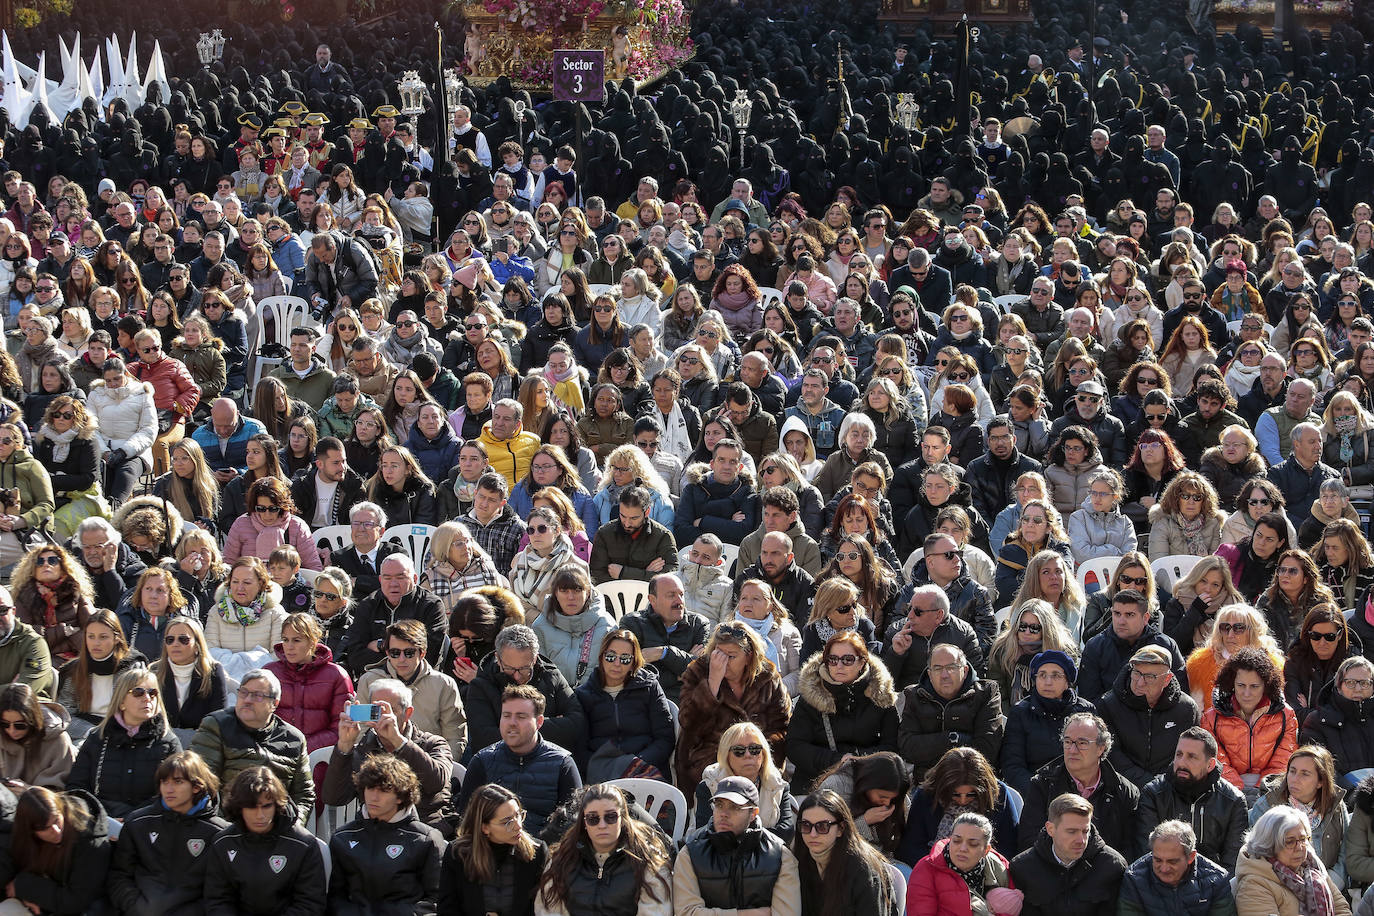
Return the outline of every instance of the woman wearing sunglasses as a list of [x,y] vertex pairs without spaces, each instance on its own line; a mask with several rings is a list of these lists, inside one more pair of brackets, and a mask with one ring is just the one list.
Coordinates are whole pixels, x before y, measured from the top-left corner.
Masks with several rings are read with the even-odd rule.
[[1172,596],[1166,604],[1163,631],[1175,640],[1184,656],[1189,655],[1195,648],[1206,644],[1210,639],[1219,611],[1229,605],[1246,603],[1245,599],[1235,587],[1226,561],[1217,555],[1202,558],[1187,575],[1175,583]]
[[226,562],[233,563],[243,557],[267,558],[276,547],[289,544],[299,550],[304,568],[319,571],[323,565],[318,549],[305,522],[298,515],[287,484],[281,477],[261,477],[253,482],[247,493],[245,513],[233,522],[226,539],[223,555]]
[[236,652],[246,652],[255,648],[275,647],[281,640],[282,627],[287,616],[280,604],[281,587],[271,581],[265,564],[255,555],[240,557],[231,563],[229,577],[218,593],[216,603],[209,613],[206,626],[206,640],[211,647]]
[[695,786],[695,811],[693,817],[694,826],[698,829],[712,823],[711,799],[721,779],[734,776],[749,779],[759,790],[759,821],[765,829],[785,840],[791,840],[795,827],[795,816],[788,790],[788,784],[776,763],[768,742],[757,724],[745,721],[727,728],[713,748],[716,753],[715,761],[706,766]]
[[1042,651],[1060,651],[1074,659],[1078,658],[1079,650],[1051,605],[1041,599],[1032,599],[1022,604],[1010,625],[999,633],[989,650],[987,676],[998,684],[1000,695],[1009,708],[1031,694],[1035,685],[1029,669],[1032,659]]
[[[798,680],[799,694],[788,729],[786,750],[795,768],[791,785],[794,794],[816,783],[817,777],[849,756],[860,756],[885,751],[896,753],[898,720],[896,694],[890,673],[870,655],[872,625],[857,605],[857,589],[833,580],[822,584],[817,595],[817,605],[828,605],[822,617],[808,624],[808,635],[819,625],[831,633],[802,668]],[[835,607],[837,600],[847,600],[846,605]]]
[[116,681],[108,709],[102,723],[87,736],[67,779],[66,788],[85,790],[98,798],[109,818],[122,819],[136,809],[154,802],[160,796],[156,771],[165,758],[182,750],[181,742],[168,726],[161,700],[157,675],[146,667],[138,666],[123,673]]
[[331,746],[338,740],[338,722],[354,690],[353,682],[341,667],[334,663],[332,650],[323,641],[324,631],[318,620],[311,614],[297,613],[288,616],[282,624],[280,641],[274,647],[276,659],[264,667],[277,676],[283,688],[276,715],[305,734],[308,751]]
[[1323,581],[1315,560],[1304,550],[1290,548],[1279,554],[1273,580],[1266,591],[1255,603],[1256,610],[1264,614],[1269,631],[1282,651],[1289,649],[1299,635],[1301,624],[1310,610],[1320,604],[1339,605],[1331,590]]
[[672,850],[661,831],[632,815],[628,798],[619,787],[602,784],[585,789],[573,813],[576,819],[552,852],[535,900],[535,913],[541,916],[666,916],[672,913]]
[[185,746],[189,746],[191,740],[204,717],[225,708],[228,694],[227,675],[222,665],[211,656],[201,623],[190,617],[178,615],[171,618],[162,632],[160,658],[151,666],[158,677],[164,711],[170,726]]
[[44,786],[56,789],[62,789],[76,757],[76,751],[66,731],[70,720],[66,710],[57,703],[43,699],[25,683],[13,683],[0,688],[0,779],[17,781],[26,786]]
[[864,840],[862,819],[856,821],[844,799],[829,789],[817,791],[799,802],[798,831],[791,844],[799,870],[803,916],[849,912],[881,914],[894,914],[898,907],[888,870],[889,866],[881,853]]
[[1294,710],[1299,723],[1304,723],[1310,713],[1317,709],[1322,699],[1329,694],[1339,668],[1345,660],[1357,654],[1357,641],[1352,644],[1352,632],[1342,612],[1335,605],[1316,605],[1307,615],[1302,624],[1298,639],[1289,650],[1283,669],[1285,699]]
[[1206,479],[1194,471],[1185,470],[1179,472],[1164,489],[1159,502],[1149,510],[1149,555],[1152,560],[1174,555],[1206,556],[1215,552],[1221,541],[1221,527],[1227,517],[1217,508],[1217,492]]
[[[499,784],[487,784],[474,792],[469,799],[455,838],[446,850],[441,871],[437,910],[457,916],[534,916],[534,899],[549,855],[546,844],[523,829],[525,812],[517,795]],[[514,888],[514,893],[505,893],[507,887]]]
[[60,665],[78,656],[82,643],[82,629],[94,610],[94,590],[84,565],[78,562],[62,547],[46,544],[32,549],[14,567],[10,584],[17,619],[43,635],[55,664]]
[[632,767],[639,771],[652,766],[663,779],[668,776],[675,736],[671,710],[656,673],[646,667],[637,636],[628,629],[612,627],[597,645],[596,664],[588,678],[574,690],[587,718],[588,783],[619,777]]

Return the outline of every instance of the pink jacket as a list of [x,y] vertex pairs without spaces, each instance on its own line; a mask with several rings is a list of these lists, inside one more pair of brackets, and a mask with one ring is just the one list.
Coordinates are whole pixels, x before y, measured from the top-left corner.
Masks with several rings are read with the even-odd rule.
[[231,564],[240,557],[249,555],[261,558],[265,565],[272,550],[285,544],[293,545],[300,554],[304,568],[318,571],[323,568],[323,562],[317,547],[312,538],[310,529],[302,519],[294,515],[288,515],[283,522],[271,526],[263,525],[252,513],[246,513],[234,521],[227,536],[223,556],[225,562]]
[[338,740],[338,723],[348,699],[354,692],[352,681],[344,670],[334,663],[331,650],[322,642],[317,648],[313,660],[300,667],[287,663],[280,643],[275,648],[277,660],[264,666],[278,677],[282,688],[282,696],[276,712],[278,716],[301,731],[306,736],[308,752],[332,745]]
[[807,286],[807,298],[825,315],[829,315],[838,297],[838,291],[836,285],[826,273],[823,265],[819,265],[812,271],[809,280],[802,280],[794,271],[780,287],[784,293],[792,280],[799,280]]

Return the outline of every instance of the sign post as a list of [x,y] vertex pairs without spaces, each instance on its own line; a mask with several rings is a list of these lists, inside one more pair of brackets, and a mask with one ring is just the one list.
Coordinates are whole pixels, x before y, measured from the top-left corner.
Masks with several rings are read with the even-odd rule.
[[585,134],[588,126],[584,117],[585,105],[580,103],[595,102],[605,102],[605,52],[601,49],[556,49],[553,53],[553,100],[573,102],[576,114],[576,147],[579,167],[587,161],[584,146]]

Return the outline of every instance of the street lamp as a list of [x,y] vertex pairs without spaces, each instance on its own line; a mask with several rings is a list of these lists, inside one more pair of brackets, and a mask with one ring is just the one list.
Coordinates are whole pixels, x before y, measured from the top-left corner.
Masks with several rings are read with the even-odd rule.
[[424,99],[425,87],[416,70],[405,70],[396,85],[401,99],[401,114],[413,117],[424,113]]
[[518,99],[514,101],[515,118],[517,126],[517,142],[523,149],[524,143],[523,125],[527,109],[524,100]]
[[899,93],[896,108],[896,115],[899,123],[905,131],[909,134],[915,130],[919,119],[920,106],[915,100],[912,93]]
[[744,166],[744,139],[752,110],[752,103],[745,89],[737,89],[734,98],[730,104],[731,113],[739,140],[739,165],[742,170]]
[[202,32],[196,44],[196,50],[202,66],[207,68],[213,63],[222,60],[226,39],[221,29],[217,28],[210,33]]

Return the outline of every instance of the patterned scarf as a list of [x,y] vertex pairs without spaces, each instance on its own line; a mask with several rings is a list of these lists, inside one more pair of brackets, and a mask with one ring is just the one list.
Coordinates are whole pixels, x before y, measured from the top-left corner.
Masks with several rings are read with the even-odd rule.
[[1300,912],[1306,916],[1334,916],[1334,906],[1324,867],[1309,847],[1306,860],[1299,872],[1273,860],[1272,867],[1281,884],[1297,898]]
[[1205,555],[1209,552],[1207,542],[1203,535],[1207,520],[1206,516],[1200,514],[1197,518],[1189,520],[1179,515],[1178,520],[1183,535],[1187,544],[1189,553],[1199,556]]
[[35,583],[39,595],[44,603],[44,628],[53,628],[59,626],[56,614],[58,599],[57,593],[55,589],[41,583]]
[[[953,862],[946,845],[943,851],[943,857],[946,865],[967,884],[970,892],[980,898],[985,898],[985,882],[986,858],[980,859],[974,867],[966,872],[960,870]],[[1312,914],[1309,911],[1308,916],[1323,916],[1323,914]],[[1329,912],[1324,916],[1329,916]]]
[[940,823],[937,828],[936,841],[951,836],[954,820],[961,814],[970,812],[979,813],[970,805],[958,805],[950,804],[945,807]]
[[248,606],[240,605],[227,594],[216,604],[216,610],[226,623],[247,627],[257,623],[265,611],[265,603],[262,594]]

